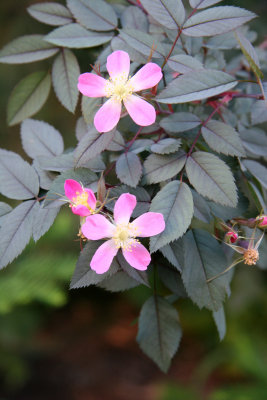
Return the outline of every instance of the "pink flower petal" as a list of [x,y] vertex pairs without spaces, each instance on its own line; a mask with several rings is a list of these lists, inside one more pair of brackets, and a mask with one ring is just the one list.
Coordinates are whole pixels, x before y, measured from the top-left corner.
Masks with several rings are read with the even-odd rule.
[[95,115],[94,120],[94,124],[97,131],[102,132],[107,132],[112,130],[118,123],[120,118],[121,110],[121,102],[114,101],[113,99],[109,99],[109,100],[105,102],[103,106],[99,109]]
[[74,214],[79,215],[85,217],[90,215],[91,213],[90,211],[86,206],[82,205],[78,205],[76,206],[71,206],[72,211]]
[[106,95],[105,87],[107,82],[105,79],[99,76],[92,73],[84,73],[79,76],[78,84],[77,86],[79,91],[84,95],[88,97],[105,97]]
[[135,219],[131,224],[131,228],[132,226],[134,228],[136,232],[136,236],[141,237],[148,237],[156,235],[162,232],[165,228],[165,224],[163,216],[161,213],[149,212],[148,212]]
[[93,257],[90,264],[91,267],[96,273],[100,274],[104,273],[109,269],[113,259],[116,255],[118,251],[113,241],[114,240],[108,240],[99,247]]
[[64,184],[65,195],[72,201],[75,198],[83,191],[82,187],[78,181],[71,179],[67,179]]
[[127,79],[129,74],[130,68],[130,59],[128,53],[124,51],[118,50],[119,51],[115,51],[107,57],[107,62],[106,66],[109,74],[113,81],[117,76],[122,74],[125,75],[125,79]]
[[150,125],[154,123],[156,119],[156,113],[154,107],[146,101],[137,96],[131,95],[125,101],[124,99],[124,104],[129,114],[136,124],[137,124],[141,126],[146,126]]
[[86,222],[82,225],[81,230],[83,234],[87,239],[92,240],[96,240],[105,238],[110,237],[112,237],[113,233],[116,227],[103,216],[99,214],[94,214],[96,215],[90,215],[90,216],[86,218]]
[[161,69],[157,64],[153,63],[148,63],[141,68],[130,80],[131,85],[134,87],[134,91],[138,91],[143,90],[154,87],[162,78],[162,73]]
[[88,193],[88,201],[87,201],[90,208],[94,210],[95,210],[96,206],[96,198],[93,191],[90,189],[85,188],[84,190]]
[[134,268],[140,270],[146,270],[148,265],[150,264],[151,258],[150,254],[146,248],[140,243],[137,242],[135,245],[131,247],[130,251],[124,250],[122,250],[124,256],[127,262]]
[[130,194],[131,193],[123,193],[118,199],[115,204],[114,209],[114,219],[117,225],[118,224],[128,224],[129,221],[133,211],[136,205],[136,198],[135,196]]

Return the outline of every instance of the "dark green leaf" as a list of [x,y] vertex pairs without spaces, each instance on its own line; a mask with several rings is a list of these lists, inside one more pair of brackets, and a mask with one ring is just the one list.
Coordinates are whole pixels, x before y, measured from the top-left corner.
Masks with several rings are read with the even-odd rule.
[[182,274],[184,285],[189,296],[200,308],[205,307],[213,311],[218,311],[222,306],[222,304],[229,289],[229,274],[226,274],[219,277],[208,283],[207,284],[207,279],[211,278],[224,271],[227,267],[227,261],[221,246],[208,232],[201,230],[192,230],[187,233],[183,239],[184,249],[184,264]]
[[17,154],[10,151],[0,149],[0,192],[7,197],[19,200],[23,200],[32,198],[38,195],[39,189],[39,180],[34,168],[25,161]]
[[137,155],[132,152],[129,152],[122,154],[119,158],[116,163],[116,173],[120,181],[132,187],[136,187],[141,177],[142,173],[142,166],[140,161]]
[[19,82],[15,87],[12,92],[8,102],[7,111],[7,117],[8,125],[11,126],[16,124],[33,115],[38,112],[46,101],[48,97],[51,85],[51,79],[49,74],[43,71],[39,71],[31,74],[26,77]]
[[223,72],[214,70],[198,70],[178,77],[168,84],[166,88],[162,90],[156,98],[156,100],[162,103],[182,103],[200,100],[217,95],[221,93],[229,90],[236,86],[237,82],[232,76]]
[[102,33],[90,31],[84,28],[78,24],[72,23],[56,29],[45,36],[45,40],[50,43],[55,44],[59,46],[71,48],[86,48],[95,47],[105,43],[112,39],[113,35],[109,33]]
[[186,171],[190,182],[201,195],[223,205],[227,205],[234,208],[237,204],[237,196],[236,187],[233,176],[229,167],[215,155],[209,153],[197,151],[188,158],[186,164]]
[[53,64],[52,71],[52,83],[56,94],[58,99],[64,107],[66,107],[70,112],[74,113],[77,104],[78,98],[78,91],[77,86],[78,78],[80,74],[80,70],[78,62],[74,54],[70,50],[66,49],[62,49],[62,50],[55,60]]
[[48,58],[52,56],[57,53],[59,49],[43,40],[44,36],[35,34],[37,35],[26,35],[13,40],[3,48],[0,52],[0,63],[16,64],[28,63]]
[[184,262],[183,257],[183,252],[182,239],[178,239],[167,245],[166,245],[160,249],[161,252],[168,261],[180,272],[182,271],[182,266]]
[[181,0],[155,0],[152,2],[149,0],[139,0],[148,13],[150,15],[159,23],[167,28],[176,30],[183,24],[185,17],[185,10],[183,4]]
[[186,292],[182,281],[180,272],[176,271],[172,269],[167,266],[160,265],[159,264],[158,269],[159,276],[164,285],[174,294],[175,294],[180,297],[184,298],[188,297]]
[[125,272],[121,270],[106,278],[96,285],[111,292],[119,292],[123,291],[128,290],[137,286],[141,284],[129,276],[126,272]]
[[150,239],[150,248],[151,252],[154,252],[165,245],[177,239],[183,235],[187,229],[191,221],[193,214],[193,201],[191,192],[189,188],[185,183],[181,183],[178,181],[172,181],[165,186],[159,191],[152,201],[150,211],[162,213],[165,221],[165,230],[160,234],[155,236]]
[[33,159],[37,157],[42,155],[48,157],[52,157],[58,155],[62,153],[64,149],[64,145],[62,137],[58,130],[49,124],[45,122],[31,119],[27,119],[22,122],[21,127],[21,136],[23,148],[26,153]]
[[155,296],[148,299],[143,306],[139,318],[139,326],[137,340],[141,348],[159,367],[163,372],[167,372],[172,358],[177,351],[182,334],[178,314],[175,308],[164,299],[158,296]]
[[[135,209],[133,210],[132,217],[135,218],[139,217],[142,214],[149,211],[151,201],[148,192],[142,187],[138,187],[134,188],[124,185],[116,187],[115,187],[111,189],[109,198],[114,198],[115,196],[116,200],[122,193],[128,193],[132,194],[136,196],[137,202]],[[113,210],[115,202],[116,201],[112,201],[107,204],[107,208],[111,210]]]
[[140,284],[143,284],[149,287],[149,283],[148,278],[146,271],[141,271],[134,268],[128,264],[121,252],[118,252],[117,256],[116,258],[118,263],[121,268],[127,275]]
[[106,278],[112,275],[118,271],[119,266],[115,257],[111,265],[111,266],[107,272],[102,274],[98,274],[90,268],[90,263],[92,258],[96,251],[104,241],[102,240],[96,241],[89,241],[84,248],[80,255],[76,265],[76,268],[73,275],[70,286],[71,289],[75,289],[92,285],[96,285],[102,281]]
[[224,336],[225,338],[226,330],[226,325],[224,309],[222,306],[218,311],[213,311],[212,315],[216,325],[220,340],[223,340]]
[[68,24],[72,22],[73,20],[72,16],[68,9],[62,5],[58,3],[52,2],[43,2],[45,3],[34,4],[28,7],[27,10],[30,15],[37,20],[46,24],[55,26]]
[[145,183],[150,184],[161,182],[171,178],[177,175],[182,169],[185,164],[186,160],[186,156],[184,152],[179,152],[179,153],[168,155],[161,155],[153,154],[149,155],[144,164],[144,168],[143,177]]
[[8,223],[0,229],[0,269],[1,269],[11,262],[19,255],[28,243],[32,234],[32,228],[34,213],[36,202],[32,200],[21,203],[20,205],[19,205],[8,214]]

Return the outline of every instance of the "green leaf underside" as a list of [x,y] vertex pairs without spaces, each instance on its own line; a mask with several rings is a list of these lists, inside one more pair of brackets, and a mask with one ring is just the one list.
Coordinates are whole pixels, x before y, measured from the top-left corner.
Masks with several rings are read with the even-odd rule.
[[33,199],[22,203],[10,212],[8,216],[8,223],[0,229],[0,270],[16,258],[23,250],[28,243],[32,234],[32,227],[35,208],[36,203]]
[[0,192],[4,195],[10,198],[19,200],[23,200],[32,198],[38,195],[39,188],[39,182],[37,174],[32,166],[31,166],[25,161],[17,154],[10,151],[0,150]]
[[179,112],[171,115],[165,118],[163,118],[160,122],[160,126],[165,130],[168,132],[173,133],[177,133],[182,132],[193,129],[194,128],[200,125],[202,122],[199,117],[194,114],[187,112]]
[[210,36],[217,35],[231,31],[246,23],[257,16],[255,14],[247,10],[238,7],[228,6],[219,6],[206,10],[202,11],[191,16],[185,23],[183,27],[183,34],[190,36],[196,37],[203,36]]
[[185,10],[183,4],[181,0],[155,0],[152,2],[149,0],[141,0],[141,4],[152,17],[158,22],[169,29],[177,30],[183,23],[185,18]]
[[197,304],[199,308],[205,307],[213,311],[218,311],[222,306],[222,304],[228,291],[229,281],[229,274],[226,274],[219,277],[211,282],[207,283],[207,279],[212,278],[227,268],[227,262],[223,250],[216,240],[207,232],[202,230],[192,230],[187,233],[183,239],[184,251],[184,264],[182,274],[182,278],[187,292],[192,301]]
[[150,211],[162,213],[165,221],[165,230],[160,234],[150,238],[150,250],[152,253],[167,244],[182,236],[187,229],[191,221],[193,214],[193,201],[191,192],[189,188],[185,183],[181,183],[178,181],[172,181],[162,188],[153,199],[151,204]]
[[56,29],[47,35],[45,36],[45,40],[50,43],[60,46],[71,48],[86,48],[95,47],[103,44],[111,40],[114,34],[106,33],[101,33],[87,30],[78,24],[72,23]]
[[227,155],[238,156],[244,156],[245,152],[243,147],[242,142],[236,130],[231,126],[216,120],[210,120],[206,125],[202,127],[202,133],[203,137],[207,143],[212,149],[216,151]]
[[79,143],[74,152],[75,164],[76,167],[79,167],[88,161],[94,158],[104,150],[105,150],[112,140],[116,131],[114,130],[104,133],[99,133],[95,128],[91,128],[82,138]]
[[232,76],[221,71],[209,70],[201,70],[188,73],[177,78],[168,84],[166,88],[162,90],[156,98],[156,100],[162,103],[173,103],[175,104],[200,100],[216,95],[229,90],[236,86],[237,82]]
[[30,15],[37,20],[46,24],[55,26],[68,24],[72,22],[73,20],[72,16],[69,10],[61,4],[53,2],[49,3],[47,2],[34,4],[28,7],[27,10]]
[[42,60],[50,57],[56,54],[59,49],[43,40],[44,36],[42,35],[32,34],[34,35],[26,35],[15,39],[6,45],[0,52],[0,63],[15,64],[19,64],[32,62]]
[[237,191],[233,176],[228,166],[220,159],[212,154],[204,152],[197,151],[188,158],[186,164],[186,171],[190,182],[201,195],[223,205],[227,205],[234,208],[237,204]]
[[64,145],[62,137],[60,133],[52,126],[44,121],[40,121],[31,119],[27,119],[22,122],[21,127],[21,136],[23,148],[26,153],[33,159],[39,156],[53,157],[62,154],[64,149]]
[[78,98],[79,93],[77,87],[78,78],[80,74],[80,70],[78,62],[75,55],[71,51],[67,49],[62,49],[62,50],[55,60],[53,64],[52,71],[52,81],[54,89],[58,99],[65,108],[71,112],[74,113],[77,104]]
[[33,115],[38,112],[46,101],[48,97],[51,85],[51,79],[49,74],[44,71],[39,71],[31,74],[21,80],[13,90],[11,94],[8,102],[7,111],[7,117],[8,125],[12,126]]
[[142,173],[142,166],[139,158],[136,154],[132,152],[127,152],[129,153],[125,153],[120,156],[116,163],[116,173],[118,178],[121,182],[126,184],[132,187],[136,187],[141,177]]
[[92,258],[96,251],[104,241],[102,240],[98,240],[96,241],[89,241],[85,246],[79,256],[73,276],[71,281],[70,288],[75,289],[92,285],[96,285],[102,281],[106,278],[109,277],[117,272],[119,268],[116,258],[114,258],[110,268],[107,272],[102,274],[98,274],[90,268],[90,263]]
[[144,163],[143,179],[147,184],[151,184],[161,182],[171,178],[178,174],[181,170],[185,164],[186,160],[186,156],[184,152],[180,152],[180,153],[168,155],[162,155],[152,154],[148,157]]
[[78,22],[85,27],[97,31],[108,31],[116,28],[117,24],[117,18],[116,14],[111,5],[101,0],[67,0],[67,4],[69,8],[75,17]]
[[167,372],[172,358],[177,351],[182,334],[178,314],[175,308],[164,299],[158,296],[155,296],[148,299],[143,306],[139,318],[139,326],[137,340],[141,348],[159,367],[162,371]]

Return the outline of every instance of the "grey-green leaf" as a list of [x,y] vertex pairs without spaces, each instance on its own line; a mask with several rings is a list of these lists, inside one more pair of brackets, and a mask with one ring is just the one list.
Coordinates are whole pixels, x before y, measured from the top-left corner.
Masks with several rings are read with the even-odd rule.
[[155,296],[148,299],[143,306],[139,318],[139,326],[137,338],[137,341],[144,352],[147,355],[156,363],[163,372],[167,372],[171,362],[171,360],[178,348],[182,333],[179,321],[179,316],[174,306],[173,306],[160,296]]
[[104,44],[112,39],[113,35],[109,33],[101,33],[87,30],[78,24],[72,23],[56,29],[45,36],[45,40],[50,43],[55,44],[59,46],[71,48],[86,48],[95,47]]
[[183,4],[181,0],[155,0],[152,2],[149,0],[141,0],[141,3],[148,13],[150,15],[159,23],[169,29],[177,30],[183,23],[185,18],[185,10]]
[[153,48],[153,58],[158,58],[165,57],[166,53],[165,49],[161,43],[156,40],[152,36],[147,33],[137,31],[133,29],[120,29],[120,37],[126,41],[128,45],[129,45],[142,54],[148,58],[152,53]]
[[32,234],[32,227],[34,214],[34,210],[36,202],[32,200],[22,203],[10,212],[8,216],[8,224],[4,224],[6,225],[0,229],[0,269],[1,269],[11,262],[19,255],[28,243]]
[[202,134],[205,140],[210,147],[217,152],[222,153],[227,155],[238,156],[245,156],[245,151],[243,147],[242,142],[236,130],[231,126],[219,121],[215,120],[210,120],[206,125],[202,127]]
[[267,155],[267,137],[266,132],[261,129],[257,128],[250,128],[252,129],[247,129],[240,131],[240,136],[244,146],[248,151],[258,156],[261,156],[266,157]]
[[117,24],[117,18],[116,14],[111,5],[102,0],[67,0],[67,4],[69,8],[78,22],[85,27],[97,31],[108,31],[116,28]]
[[79,93],[77,87],[78,78],[80,74],[80,70],[78,62],[76,57],[70,50],[66,49],[62,49],[60,53],[56,58],[53,64],[52,71],[52,83],[56,94],[58,99],[64,107],[71,112],[74,113],[77,104],[78,98]]
[[184,285],[189,296],[200,308],[205,307],[213,311],[218,311],[222,306],[222,304],[229,289],[229,275],[227,274],[221,276],[208,283],[207,284],[207,279],[211,278],[224,271],[227,267],[227,261],[221,246],[208,232],[201,230],[192,230],[187,233],[183,239],[184,249],[184,264],[182,274]]
[[149,155],[144,164],[143,178],[145,183],[150,184],[161,182],[171,178],[178,174],[181,170],[185,164],[186,160],[186,156],[184,152],[177,152],[179,153],[168,155],[161,155],[153,154]]
[[170,57],[167,63],[168,65],[172,70],[181,74],[185,74],[196,70],[200,70],[204,68],[202,63],[197,59],[194,57],[187,55],[183,54],[179,54]]
[[241,49],[247,60],[252,69],[258,78],[262,78],[263,74],[260,69],[260,65],[258,56],[255,49],[254,48],[250,42],[240,31],[235,31],[235,36],[239,44]]
[[237,204],[237,191],[233,176],[229,167],[224,162],[214,155],[206,152],[197,151],[188,158],[186,164],[186,171],[190,182],[200,194],[223,205],[227,205],[234,208]]
[[174,294],[175,294],[180,297],[184,298],[188,297],[186,292],[182,281],[180,272],[174,270],[166,265],[158,265],[158,270],[159,276],[165,286]]
[[147,32],[148,30],[148,21],[146,16],[144,12],[139,8],[135,6],[128,6],[130,7],[126,7],[121,16],[121,23],[123,28],[136,29],[140,31]]
[[28,7],[27,10],[30,15],[37,20],[46,24],[56,26],[68,24],[72,22],[73,20],[72,16],[70,12],[66,7],[61,4],[53,2],[42,2],[44,3],[34,4]]
[[0,202],[0,218],[5,215],[11,212],[12,211],[12,207],[8,204],[3,202]]
[[190,6],[193,8],[201,9],[204,8],[209,7],[218,3],[222,1],[223,0],[189,0]]
[[34,160],[37,156],[42,156],[51,157],[59,155],[64,151],[64,145],[62,137],[58,130],[49,124],[45,122],[31,119],[27,119],[22,122],[21,127],[21,138],[24,151]]
[[184,263],[184,256],[183,251],[182,238],[179,239],[174,241],[162,247],[160,250],[164,257],[180,272],[182,271],[182,266]]
[[192,129],[200,125],[202,122],[199,117],[192,113],[186,112],[180,112],[172,114],[171,115],[167,117],[162,119],[160,122],[160,126],[165,130],[168,132],[173,133],[177,133],[187,131]]
[[[116,199],[123,193],[128,193],[132,194],[136,196],[137,202],[136,206],[133,211],[132,216],[134,218],[136,218],[140,216],[140,215],[149,211],[150,203],[150,197],[147,191],[142,187],[131,188],[131,187],[124,185],[120,186],[118,186],[111,189],[109,198],[116,198]],[[108,209],[113,210],[115,202],[116,201],[112,201],[106,204]]]
[[48,97],[51,85],[51,81],[50,74],[44,71],[39,71],[33,73],[29,75],[23,79],[16,85],[11,94],[8,102],[7,111],[7,117],[8,125],[11,126],[16,124],[33,115],[38,112],[46,101]]
[[173,153],[177,151],[181,145],[181,141],[180,139],[166,138],[159,141],[151,146],[151,150],[153,153],[160,154],[168,154]]
[[224,309],[222,306],[218,311],[213,311],[212,315],[217,328],[218,333],[220,340],[223,340],[224,336],[225,338],[226,330],[226,323]]
[[90,268],[90,263],[92,258],[96,251],[104,241],[96,240],[98,241],[89,241],[84,248],[80,255],[76,265],[76,268],[73,275],[70,286],[71,289],[75,289],[92,285],[96,285],[102,281],[106,278],[117,272],[119,267],[115,257],[109,269],[106,273],[101,274],[97,274],[95,271]]
[[105,150],[112,140],[116,131],[114,130],[104,133],[100,133],[93,127],[83,136],[74,152],[75,164],[76,167],[83,165],[88,161],[94,158],[104,150]]
[[154,252],[165,245],[182,236],[185,232],[190,224],[193,214],[193,201],[191,192],[187,184],[176,181],[172,181],[165,186],[159,191],[152,201],[150,209],[151,212],[158,212],[163,214],[165,222],[165,230],[158,235],[150,238],[150,251]]
[[32,35],[26,35],[15,39],[6,45],[0,52],[0,63],[17,64],[28,63],[45,59],[50,57],[57,53],[59,49],[43,40],[44,36],[42,35],[34,34]]
[[38,195],[39,189],[39,181],[38,176],[33,167],[31,166],[25,161],[17,154],[10,151],[0,150],[0,192],[7,197],[19,200],[23,200],[32,198]]
[[261,184],[266,190],[267,188],[267,168],[258,162],[253,160],[244,160],[243,163],[245,166],[250,172]]
[[190,36],[196,37],[203,36],[212,36],[217,35],[231,31],[246,23],[257,16],[255,14],[247,10],[238,7],[228,6],[219,6],[206,10],[202,11],[191,16],[185,23],[183,27],[183,34]]
[[256,101],[252,108],[251,115],[252,125],[255,125],[267,122],[267,101],[263,100],[259,100],[257,101]]
[[132,152],[129,152],[122,154],[119,158],[116,163],[116,172],[117,176],[121,182],[126,184],[132,187],[136,187],[141,177],[142,173],[142,166],[138,156],[134,153]]
[[211,70],[198,70],[181,76],[169,83],[166,88],[162,90],[156,98],[156,100],[162,103],[182,103],[205,99],[206,98],[217,95],[221,93],[229,90],[236,86],[237,82],[232,76],[221,71]]
[[141,271],[134,268],[128,264],[121,252],[118,252],[117,256],[116,257],[118,263],[121,268],[127,275],[140,284],[143,284],[149,287],[149,283],[147,273],[146,271]]
[[204,222],[205,223],[209,223],[211,220],[212,219],[210,209],[208,204],[206,200],[194,190],[192,190],[193,199],[194,205],[194,217]]
[[118,292],[125,291],[140,285],[140,283],[134,279],[130,277],[127,273],[121,270],[119,270],[119,271],[112,275],[108,277],[107,277],[98,284],[96,285],[101,288],[102,288],[111,292]]
[[50,228],[54,222],[55,219],[59,211],[59,208],[54,208],[52,209],[42,208],[39,202],[38,204],[38,201],[35,207],[35,211],[33,221],[33,238],[35,242],[39,240],[41,236],[43,236]]

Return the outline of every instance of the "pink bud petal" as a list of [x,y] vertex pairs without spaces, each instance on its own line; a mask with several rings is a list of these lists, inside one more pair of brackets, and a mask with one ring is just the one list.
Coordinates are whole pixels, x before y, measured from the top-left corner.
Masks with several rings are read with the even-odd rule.
[[107,132],[112,130],[118,123],[120,118],[121,110],[121,102],[114,101],[112,98],[105,102],[104,104],[97,112],[94,118],[94,125],[98,132]]
[[115,204],[114,209],[114,219],[116,223],[116,224],[120,224],[125,223],[123,224],[128,224],[129,221],[133,211],[136,205],[136,198],[135,196],[130,194],[131,193],[123,193],[118,199]]
[[64,184],[65,195],[72,201],[75,198],[80,194],[82,193],[83,189],[79,182],[78,182],[75,180],[71,179],[67,179]]
[[87,200],[89,207],[93,210],[95,210],[96,206],[96,198],[93,191],[90,189],[85,188],[84,191],[86,191],[88,195],[88,200]]
[[116,255],[118,251],[113,241],[114,240],[108,240],[99,247],[93,257],[90,264],[91,268],[97,273],[100,274],[104,273],[109,269],[113,259]]
[[131,224],[131,225],[136,231],[136,235],[139,237],[148,237],[156,235],[162,232],[165,228],[165,224],[163,216],[161,213],[149,212],[148,212],[135,219]]
[[161,69],[157,64],[153,63],[148,63],[141,68],[130,80],[130,82],[134,89],[134,91],[138,91],[143,90],[154,87],[162,78],[162,73]]
[[105,79],[99,76],[92,73],[84,73],[79,76],[79,80],[77,86],[79,91],[84,95],[88,97],[105,97],[106,95],[105,87],[107,82]]
[[132,246],[130,250],[125,250],[125,249],[122,251],[125,258],[128,263],[134,268],[140,270],[146,270],[148,265],[150,264],[151,258],[150,254],[146,248],[140,243],[137,242],[134,246]]
[[107,57],[107,62],[106,66],[109,74],[113,81],[119,75],[123,74],[125,75],[125,79],[127,79],[129,74],[130,68],[130,59],[128,53],[124,51],[118,50],[119,51],[115,51]]
[[82,205],[79,205],[75,206],[71,206],[72,212],[77,215],[85,217],[90,215],[91,213],[90,211],[86,206]]
[[86,218],[86,222],[82,225],[81,230],[83,234],[87,239],[92,240],[98,240],[100,239],[112,237],[113,233],[116,227],[103,216],[99,214],[95,214],[90,216]]
[[129,114],[136,124],[140,125],[141,126],[146,126],[150,125],[154,123],[156,119],[156,113],[154,107],[146,101],[137,96],[133,95],[130,95],[125,101],[124,99],[124,104]]

